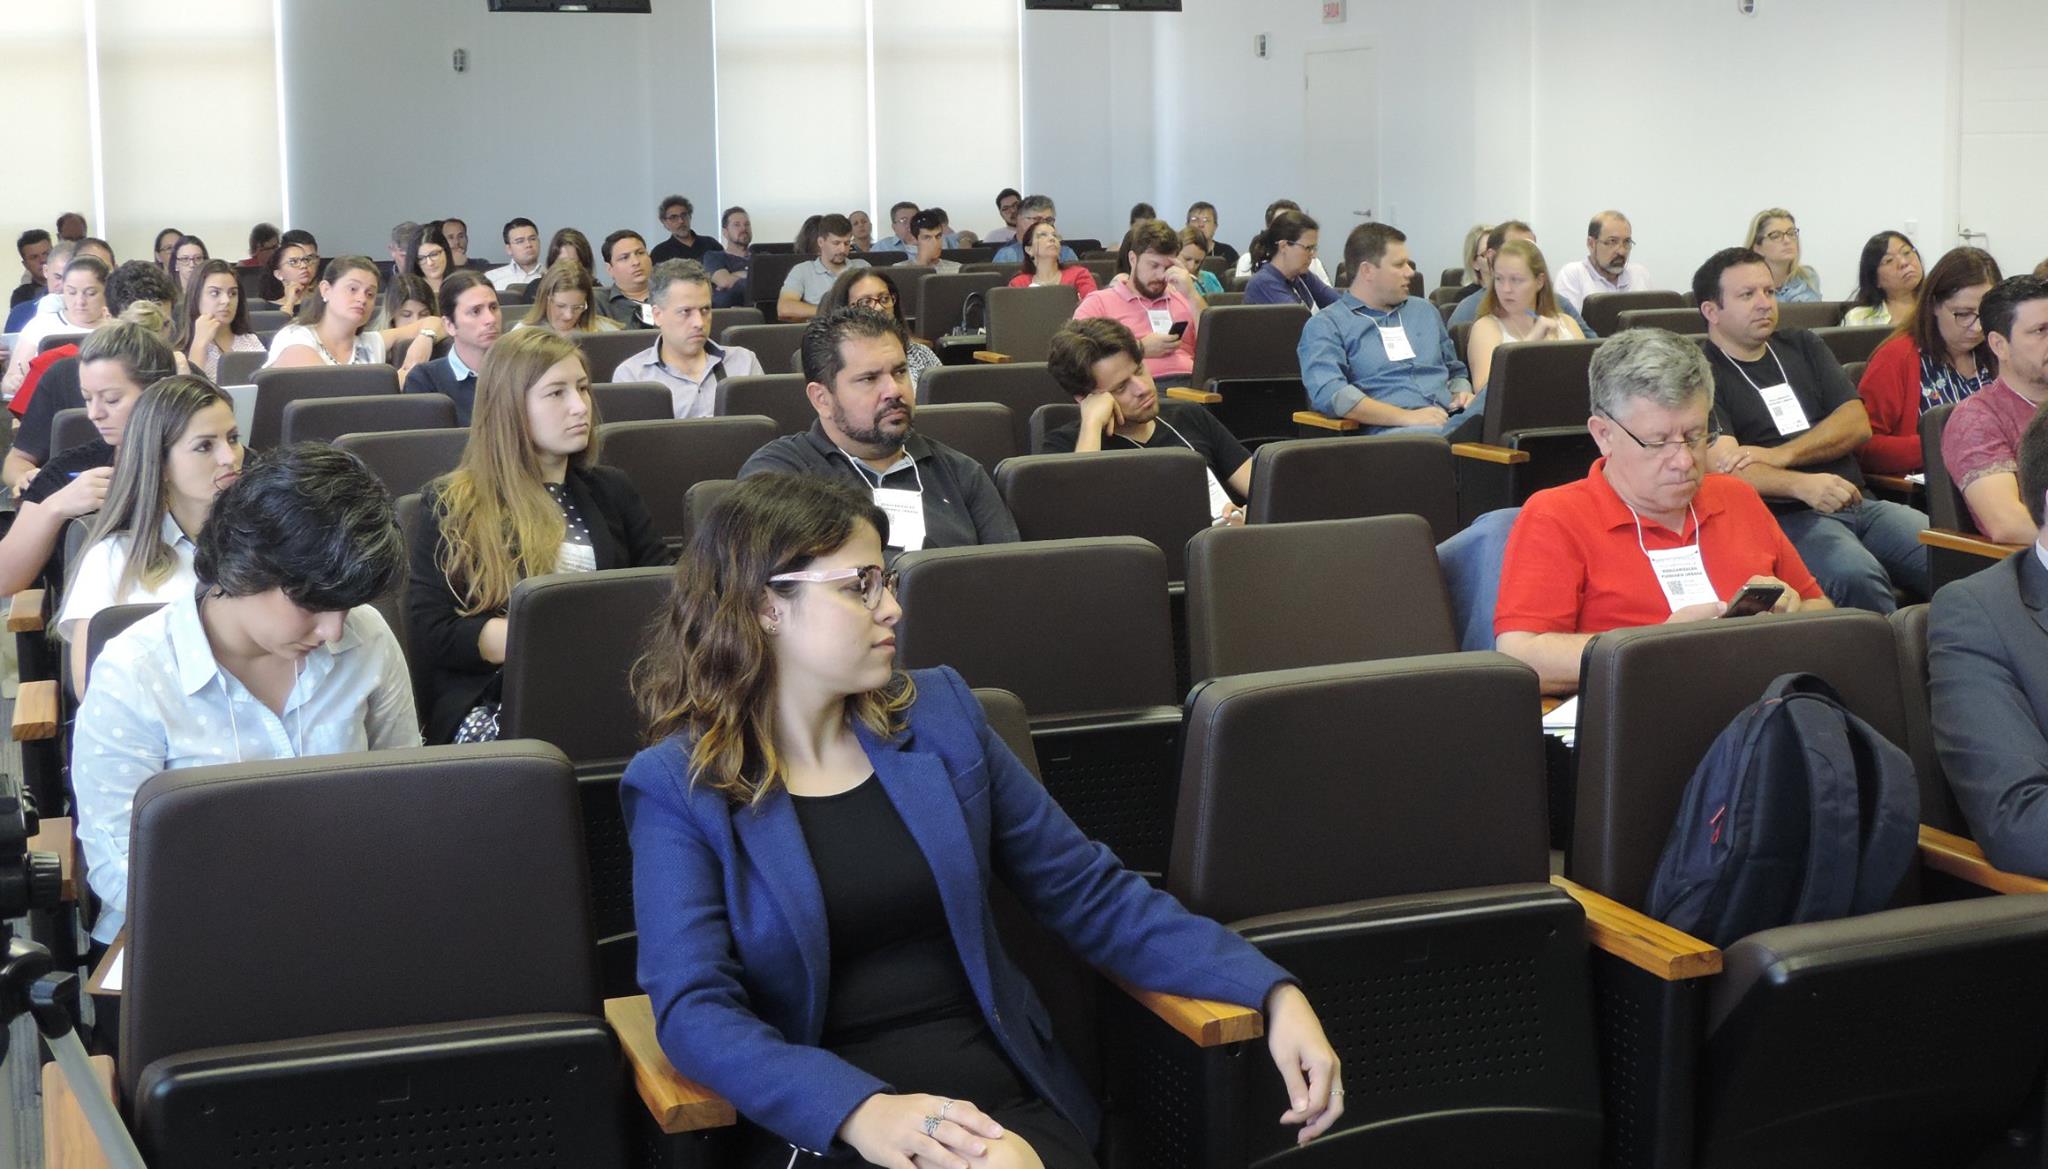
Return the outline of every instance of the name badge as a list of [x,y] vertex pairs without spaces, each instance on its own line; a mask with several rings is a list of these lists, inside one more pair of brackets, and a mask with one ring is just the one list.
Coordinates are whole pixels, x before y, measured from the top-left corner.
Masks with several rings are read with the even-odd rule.
[[1679,548],[1646,551],[1647,555],[1672,612],[1693,605],[1720,602],[1705,568],[1698,543]]
[[1410,361],[1415,359],[1416,353],[1405,332],[1405,328],[1397,324],[1380,325],[1379,332],[1388,361]]
[[1774,424],[1781,435],[1789,436],[1809,429],[1811,425],[1792,387],[1785,382],[1760,388],[1759,393],[1771,416]]
[[1150,328],[1153,333],[1165,334],[1172,330],[1173,322],[1170,310],[1160,309],[1150,309],[1148,313]]
[[888,546],[905,551],[914,551],[922,549],[926,536],[926,529],[921,492],[914,490],[877,487],[873,492],[874,503],[888,516],[889,525]]

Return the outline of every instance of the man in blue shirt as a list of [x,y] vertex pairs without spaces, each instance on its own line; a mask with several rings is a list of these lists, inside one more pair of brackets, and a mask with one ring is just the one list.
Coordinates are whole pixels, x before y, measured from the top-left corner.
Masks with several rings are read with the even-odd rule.
[[1369,223],[1354,228],[1345,244],[1345,262],[1354,274],[1348,292],[1304,326],[1297,353],[1311,406],[1324,414],[1359,421],[1367,433],[1406,431],[1441,434],[1458,442],[1483,422],[1484,396],[1472,391],[1470,379],[1436,307],[1408,293],[1414,268],[1403,233],[1387,224]]
[[[1053,202],[1048,196],[1035,195],[1025,198],[1019,205],[1016,220],[1016,240],[1021,241],[1028,233],[1030,226],[1039,221],[1056,222],[1056,210]],[[1023,263],[1024,257],[1021,242],[1012,242],[994,254],[993,263]],[[1062,264],[1078,263],[1078,258],[1070,248],[1062,244],[1058,258]]]
[[[1478,316],[1478,307],[1491,280],[1491,262],[1508,240],[1525,240],[1533,245],[1537,243],[1535,233],[1527,224],[1518,220],[1508,220],[1494,227],[1488,234],[1482,244],[1482,254],[1486,262],[1481,268],[1482,287],[1459,301],[1448,320],[1449,325],[1474,322]],[[1581,317],[1576,305],[1566,298],[1558,297],[1558,307],[1577,324],[1585,337],[1592,338],[1598,336]]]

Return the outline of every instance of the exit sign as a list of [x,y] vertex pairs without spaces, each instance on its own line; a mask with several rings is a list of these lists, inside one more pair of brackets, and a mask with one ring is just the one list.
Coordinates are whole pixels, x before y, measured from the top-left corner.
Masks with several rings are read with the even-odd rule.
[[1346,0],[1323,0],[1322,7],[1322,19],[1324,23],[1343,23],[1346,19]]

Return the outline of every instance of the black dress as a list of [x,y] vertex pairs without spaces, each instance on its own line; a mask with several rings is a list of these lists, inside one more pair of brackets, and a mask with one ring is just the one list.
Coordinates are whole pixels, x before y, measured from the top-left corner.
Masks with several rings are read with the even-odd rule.
[[[950,933],[934,875],[878,779],[871,776],[855,788],[829,797],[793,797],[794,807],[819,880],[825,906],[831,959],[827,1011],[820,1046],[890,1085],[894,1093],[927,1093],[971,1102],[1030,1145],[1049,1169],[1093,1169],[1095,1161],[1082,1134],[1031,1089],[1007,1058],[983,1018]],[[756,1128],[749,1135],[744,1165],[782,1168],[790,1162],[791,1146]],[[832,1163],[858,1164],[860,1159],[844,1146]],[[797,1165],[816,1164],[817,1158],[799,1157]]]

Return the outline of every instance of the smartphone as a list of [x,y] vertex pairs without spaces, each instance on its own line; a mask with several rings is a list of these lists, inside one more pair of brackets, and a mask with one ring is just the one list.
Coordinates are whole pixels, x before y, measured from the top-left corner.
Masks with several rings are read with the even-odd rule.
[[1731,600],[1722,614],[1724,618],[1749,616],[1770,611],[1785,591],[1779,585],[1752,585],[1745,588]]
[[1184,320],[1174,322],[1168,331],[1169,335],[1177,337],[1183,336],[1189,326],[1190,321]]

